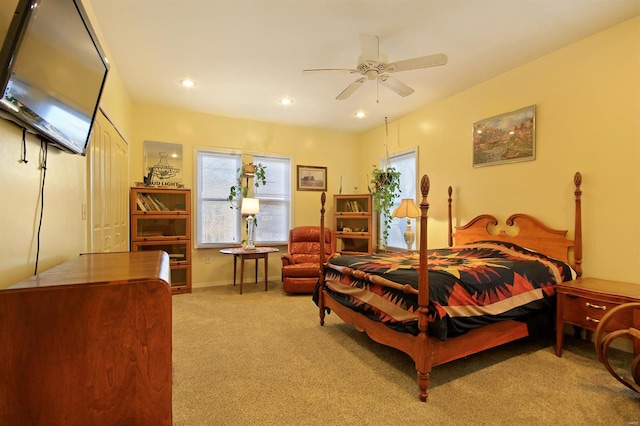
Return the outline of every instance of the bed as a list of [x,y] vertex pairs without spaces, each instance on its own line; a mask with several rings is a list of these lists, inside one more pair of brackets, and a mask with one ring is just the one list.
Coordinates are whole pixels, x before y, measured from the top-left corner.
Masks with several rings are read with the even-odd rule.
[[[582,251],[580,172],[574,175],[575,197],[574,241],[566,238],[567,231],[550,228],[530,215],[519,213],[509,217],[498,232],[498,220],[492,215],[479,215],[453,232],[451,187],[448,200],[449,231],[448,248],[427,250],[428,196],[430,183],[427,175],[421,178],[419,253],[396,252],[326,258],[321,250],[322,267],[314,298],[319,308],[320,324],[324,325],[326,314],[332,312],[379,343],[401,350],[410,356],[415,363],[420,400],[427,401],[431,369],[435,366],[528,336],[541,324],[551,332],[555,307],[555,282],[571,280],[581,275]],[[326,194],[321,195],[321,229],[324,229]],[[550,315],[552,320],[544,321]]]

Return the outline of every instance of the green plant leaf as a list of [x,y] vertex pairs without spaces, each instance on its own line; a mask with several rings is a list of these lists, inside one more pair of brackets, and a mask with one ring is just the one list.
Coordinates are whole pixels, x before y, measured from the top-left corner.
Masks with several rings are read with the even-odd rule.
[[[246,198],[249,193],[249,188],[252,184],[256,188],[266,185],[266,166],[260,163],[252,163],[255,169],[253,177],[248,178],[242,174],[245,164],[241,167],[237,168],[236,173],[237,173],[236,184],[230,187],[229,194],[227,198],[231,204],[231,208],[240,209],[241,201],[237,198]],[[232,204],[234,200],[238,200],[237,205]],[[253,183],[249,183],[249,179],[253,179]]]
[[389,230],[392,222],[391,209],[394,205],[394,201],[399,197],[401,192],[400,187],[400,179],[401,173],[393,167],[388,167],[385,169],[381,169],[374,165],[371,176],[371,193],[375,210],[383,215],[384,222],[381,225],[382,235],[381,239],[386,246],[388,240]]

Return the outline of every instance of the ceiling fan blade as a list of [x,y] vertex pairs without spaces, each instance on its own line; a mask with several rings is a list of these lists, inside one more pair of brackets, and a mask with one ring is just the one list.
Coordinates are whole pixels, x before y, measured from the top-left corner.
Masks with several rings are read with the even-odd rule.
[[379,79],[382,84],[397,94],[403,97],[407,96],[413,93],[414,89],[408,86],[397,79],[388,75],[384,74],[379,76]]
[[365,78],[363,77],[358,79],[345,88],[336,98],[336,100],[345,100],[363,84],[365,83]]
[[302,71],[304,72],[302,73],[359,73],[359,71],[354,69],[306,69]]
[[379,40],[377,36],[368,35],[364,34],[360,34],[361,55],[358,61],[364,63],[368,62],[379,63]]
[[403,60],[388,64],[385,68],[385,72],[396,72],[431,67],[445,65],[448,61],[447,55],[443,54],[435,54],[404,60]]

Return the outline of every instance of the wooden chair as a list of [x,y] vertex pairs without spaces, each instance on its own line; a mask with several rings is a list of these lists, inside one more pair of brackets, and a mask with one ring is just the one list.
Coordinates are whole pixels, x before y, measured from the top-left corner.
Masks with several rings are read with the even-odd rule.
[[[634,341],[634,347],[637,347],[640,340],[640,331],[633,326],[635,322],[632,318],[640,316],[640,303],[635,302],[633,303],[625,303],[614,308],[603,317],[597,327],[594,341],[599,361],[603,363],[605,367],[614,378],[627,387],[640,394],[640,353],[634,351],[635,356],[631,364],[631,370],[632,378],[626,377],[620,377],[610,364],[607,355],[609,347],[614,340],[621,337],[630,339]],[[620,326],[624,327],[623,328],[608,332],[612,329]],[[628,325],[633,325],[626,329]]]

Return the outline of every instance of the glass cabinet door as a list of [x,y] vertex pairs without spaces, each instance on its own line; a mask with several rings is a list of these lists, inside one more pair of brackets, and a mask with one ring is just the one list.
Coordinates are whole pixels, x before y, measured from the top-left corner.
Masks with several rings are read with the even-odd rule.
[[170,242],[156,241],[146,242],[134,241],[132,244],[132,251],[150,251],[159,250],[167,252],[169,256],[171,264],[190,264],[190,256],[191,252],[188,241],[184,240],[185,241],[174,241]]
[[155,189],[134,189],[131,198],[131,212],[134,214],[169,214],[173,215],[178,214],[189,214],[190,208],[190,195],[189,191]]
[[173,218],[168,218],[163,216],[147,215],[142,216],[134,216],[132,223],[132,231],[133,238],[146,240],[155,239],[189,239],[190,222],[189,217]]

